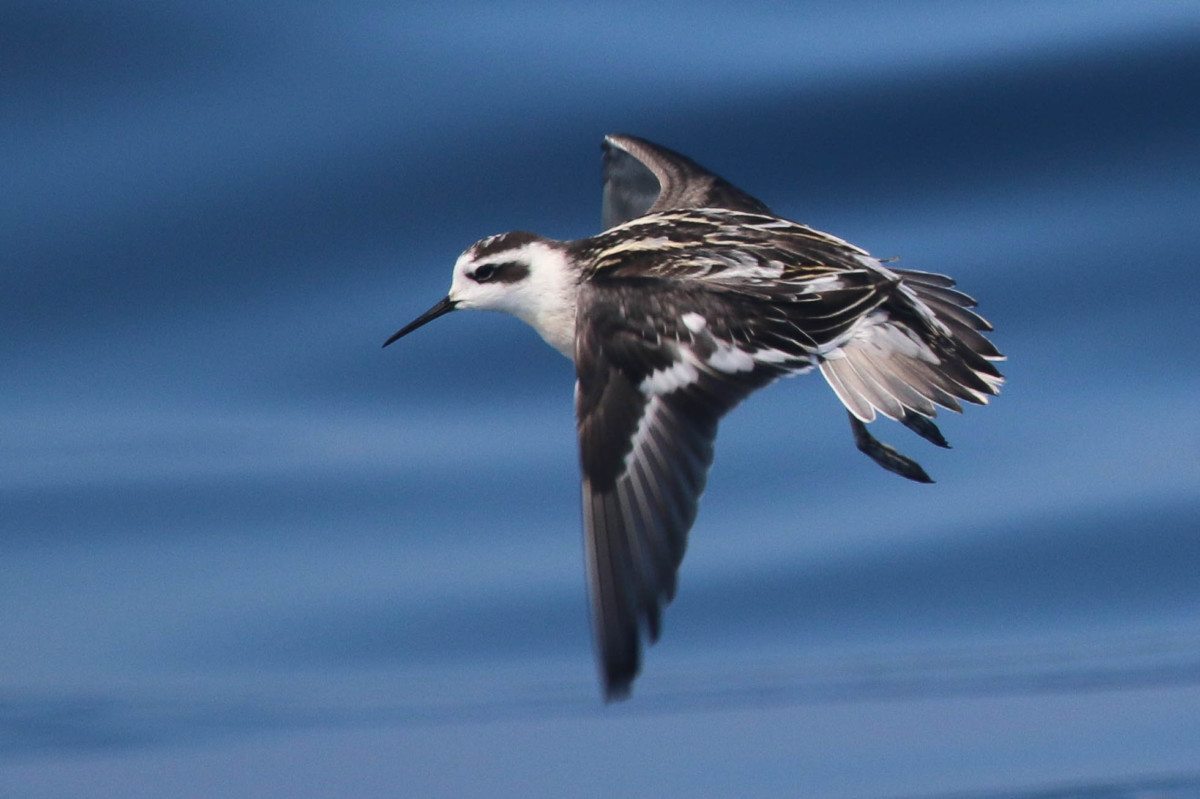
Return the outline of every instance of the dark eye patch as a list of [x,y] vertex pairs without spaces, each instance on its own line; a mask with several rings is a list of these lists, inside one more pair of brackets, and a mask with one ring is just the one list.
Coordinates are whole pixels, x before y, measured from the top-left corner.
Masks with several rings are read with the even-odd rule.
[[471,276],[476,282],[482,283],[487,282],[514,283],[526,278],[529,273],[528,265],[523,262],[510,262],[492,263],[480,265]]

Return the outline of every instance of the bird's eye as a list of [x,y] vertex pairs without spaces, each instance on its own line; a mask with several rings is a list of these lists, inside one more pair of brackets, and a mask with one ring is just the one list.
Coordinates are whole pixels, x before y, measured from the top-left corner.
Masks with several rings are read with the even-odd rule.
[[483,264],[476,269],[473,275],[474,280],[481,283],[486,282],[494,277],[496,272],[496,266],[493,264]]

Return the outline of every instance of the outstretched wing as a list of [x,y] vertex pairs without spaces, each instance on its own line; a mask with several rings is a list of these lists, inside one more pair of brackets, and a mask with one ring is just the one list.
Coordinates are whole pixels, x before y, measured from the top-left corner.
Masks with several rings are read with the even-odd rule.
[[667,148],[633,136],[610,133],[603,141],[604,165],[604,183],[602,213],[603,226],[607,229],[649,213],[670,209],[714,207],[758,213],[770,213],[766,205],[688,158]]
[[848,280],[846,287],[776,300],[726,290],[698,281],[669,283],[645,278],[592,280],[581,290],[576,341],[576,403],[582,474],[582,496],[589,589],[597,650],[607,698],[625,696],[639,668],[641,630],[653,642],[659,634],[661,610],[675,594],[676,577],[711,462],[719,419],[747,395],[782,374],[811,368],[819,340],[844,335],[861,312],[882,300],[881,287]]

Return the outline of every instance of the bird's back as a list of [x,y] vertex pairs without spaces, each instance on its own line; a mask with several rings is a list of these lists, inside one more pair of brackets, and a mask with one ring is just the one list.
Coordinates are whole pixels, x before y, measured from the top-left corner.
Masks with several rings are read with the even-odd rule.
[[648,278],[714,280],[736,286],[738,280],[752,285],[755,279],[801,285],[807,280],[840,271],[870,268],[878,263],[862,250],[845,241],[801,224],[773,216],[714,208],[703,208],[659,212],[638,218],[593,237],[572,242],[574,253],[582,266],[585,279]]
[[654,212],[570,245],[582,271],[581,302],[587,305],[586,317],[605,325],[609,337],[619,331],[635,340],[671,347],[694,347],[711,337],[745,356],[717,360],[714,367],[751,360],[788,372],[818,366],[851,414],[870,422],[877,411],[899,420],[909,412],[932,417],[938,404],[959,411],[960,400],[982,404],[1003,382],[992,362],[1002,356],[981,333],[991,326],[971,310],[975,301],[954,289],[953,279],[930,273],[892,269],[848,242],[804,225],[769,215],[714,208]]

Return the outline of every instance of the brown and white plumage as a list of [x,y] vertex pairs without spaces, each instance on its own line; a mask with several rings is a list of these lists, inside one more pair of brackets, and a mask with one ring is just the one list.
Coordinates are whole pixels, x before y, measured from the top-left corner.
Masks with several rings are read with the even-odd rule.
[[857,446],[886,468],[913,479],[929,481],[919,465],[873,438],[864,426],[879,414],[896,419],[939,446],[946,443],[931,420],[938,405],[960,411],[962,402],[984,404],[1004,381],[992,363],[1002,357],[982,334],[991,327],[970,309],[975,303],[942,275],[893,269],[841,239],[772,215],[764,204],[676,153],[633,137],[609,136],[605,142],[604,218],[613,226],[594,237],[560,243],[523,232],[480,240],[458,259],[449,295],[387,342],[459,306],[503,310],[522,318],[577,365],[576,398],[588,580],[598,654],[607,697],[624,696],[640,666],[640,635],[658,638],[662,608],[674,597],[679,567],[709,469],[719,420],[748,394],[782,376],[818,368],[848,409]]

